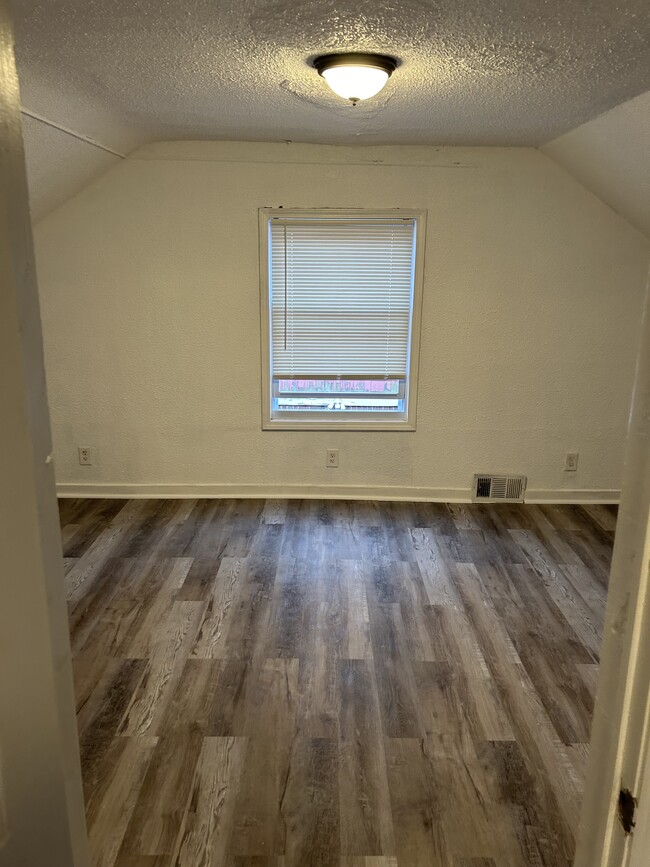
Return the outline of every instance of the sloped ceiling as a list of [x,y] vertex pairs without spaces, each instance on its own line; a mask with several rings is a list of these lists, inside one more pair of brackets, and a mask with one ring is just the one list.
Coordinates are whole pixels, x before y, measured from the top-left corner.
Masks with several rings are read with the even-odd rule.
[[572,174],[586,187],[650,238],[650,90],[644,94],[622,104],[589,122],[543,146],[542,150]]
[[[34,207],[45,211],[61,198],[64,186],[81,184],[109,162],[105,157],[78,156],[92,145],[51,144],[61,126],[116,153],[125,155],[141,143],[174,139],[289,140],[338,144],[539,145],[572,129],[617,104],[650,88],[650,4],[643,0],[485,0],[258,0],[14,0],[17,57],[24,108],[42,119],[27,125]],[[377,51],[395,55],[400,65],[379,97],[353,108],[335,97],[309,64],[318,53],[347,50]],[[34,172],[46,153],[65,163],[67,182],[43,195]]]
[[74,135],[56,128],[45,122],[24,114],[22,119],[32,218],[33,222],[37,222],[51,211],[81,190],[90,181],[120,161],[121,157],[83,140]]

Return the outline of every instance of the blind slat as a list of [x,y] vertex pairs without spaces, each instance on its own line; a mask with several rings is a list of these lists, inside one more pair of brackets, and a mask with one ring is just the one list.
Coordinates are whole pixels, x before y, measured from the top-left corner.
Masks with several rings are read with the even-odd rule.
[[270,265],[272,371],[275,378],[407,378],[413,287],[415,223],[411,220],[353,218],[348,220],[270,221]]

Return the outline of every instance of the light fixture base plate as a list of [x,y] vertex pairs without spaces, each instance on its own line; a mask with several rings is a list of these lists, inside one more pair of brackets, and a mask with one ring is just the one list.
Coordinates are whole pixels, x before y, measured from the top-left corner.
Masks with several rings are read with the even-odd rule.
[[390,76],[393,71],[397,68],[397,60],[387,55],[370,53],[350,52],[345,53],[334,53],[318,56],[313,61],[313,65],[320,75],[326,70],[339,66],[361,66],[378,68],[386,72]]

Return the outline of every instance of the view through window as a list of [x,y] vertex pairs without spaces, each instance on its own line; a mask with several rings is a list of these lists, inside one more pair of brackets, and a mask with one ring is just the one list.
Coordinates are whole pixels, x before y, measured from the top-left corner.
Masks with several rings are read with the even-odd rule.
[[349,426],[354,427],[412,427],[414,423],[413,375],[416,370],[417,342],[414,336],[420,297],[417,249],[422,215],[402,212],[286,211],[262,211],[263,305],[265,363],[268,367],[265,385],[265,427]]

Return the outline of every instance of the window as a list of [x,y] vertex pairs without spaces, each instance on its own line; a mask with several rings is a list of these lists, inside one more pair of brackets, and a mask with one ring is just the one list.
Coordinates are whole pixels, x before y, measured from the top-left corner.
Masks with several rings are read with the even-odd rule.
[[261,209],[261,241],[263,386],[263,424],[264,428],[377,429],[415,429],[416,388],[425,214],[421,212],[309,211]]

